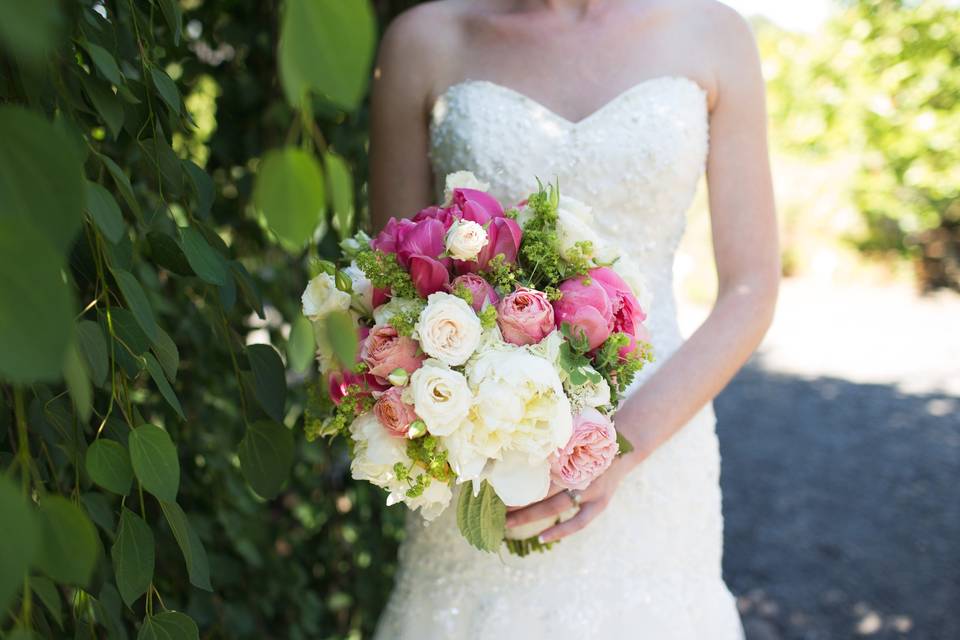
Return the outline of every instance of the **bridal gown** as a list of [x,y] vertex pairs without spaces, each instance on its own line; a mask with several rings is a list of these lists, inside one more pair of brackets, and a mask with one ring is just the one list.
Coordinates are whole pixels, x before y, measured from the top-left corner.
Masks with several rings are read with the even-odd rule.
[[[627,476],[606,510],[583,530],[568,537],[547,553],[520,557],[479,552],[468,545],[457,530],[455,505],[428,526],[416,514],[409,517],[395,588],[378,627],[378,640],[634,640],[732,640],[744,637],[735,603],[721,576],[722,526],[719,455],[712,406],[707,405],[673,437]],[[638,385],[681,344],[672,289],[673,257],[685,227],[685,216],[705,166],[709,131],[706,93],[694,80],[670,75],[639,83],[579,122],[569,121],[521,93],[487,81],[468,81],[451,86],[434,104],[431,126],[431,163],[440,184],[447,173],[472,170],[505,205],[516,203],[536,189],[536,179],[558,181],[562,192],[592,205],[601,236],[630,254],[640,265],[654,297],[647,320],[657,361],[643,370],[634,385]]]

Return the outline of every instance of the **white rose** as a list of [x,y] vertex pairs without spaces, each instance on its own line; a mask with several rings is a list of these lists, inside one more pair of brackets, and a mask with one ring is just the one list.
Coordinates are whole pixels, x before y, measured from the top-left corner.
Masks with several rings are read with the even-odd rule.
[[391,298],[389,301],[377,307],[373,312],[373,317],[376,325],[382,325],[388,324],[391,318],[400,313],[414,313],[419,314],[424,304],[418,300],[402,298]]
[[482,191],[488,191],[490,187],[489,184],[480,180],[470,171],[459,171],[447,175],[445,179],[445,189],[444,193],[446,206],[452,202],[454,190],[460,188],[467,188]]
[[443,292],[438,292],[430,295],[416,325],[416,337],[425,353],[451,366],[463,365],[478,347],[482,333],[482,327],[479,318],[470,306],[462,298]]
[[411,375],[409,386],[405,391],[414,407],[417,414],[425,423],[429,432],[434,435],[443,436],[453,433],[466,418],[470,410],[472,399],[472,393],[463,374],[449,368],[441,362],[434,360],[428,360]]
[[351,262],[350,265],[342,270],[351,280],[352,288],[352,302],[355,309],[361,314],[368,315],[372,312],[373,306],[373,285],[361,269],[357,266],[356,262]]
[[327,273],[321,273],[310,281],[302,296],[303,314],[313,321],[319,320],[335,311],[345,311],[349,309],[351,301],[351,295],[336,288],[335,278]]
[[387,505],[405,502],[412,510],[420,509],[421,515],[428,521],[437,517],[448,506],[453,494],[446,483],[432,479],[422,494],[413,498],[406,496],[409,485],[407,480],[399,480],[394,471],[395,464],[400,463],[411,470],[413,480],[426,472],[421,467],[414,465],[406,453],[407,440],[393,436],[382,426],[373,412],[367,412],[354,420],[350,427],[351,436],[355,443],[353,457],[351,461],[351,474],[354,479],[368,481],[388,491]]
[[639,266],[632,258],[626,255],[622,255],[611,267],[626,283],[630,288],[645,313],[649,313],[653,298],[652,292],[647,284]]
[[452,224],[446,235],[445,242],[446,249],[450,256],[458,260],[474,260],[488,242],[488,236],[486,230],[479,224],[470,220],[461,220]]
[[[600,378],[599,382],[593,382],[589,380],[580,385],[574,385],[570,384],[569,380],[565,381],[564,386],[570,401],[572,409],[574,414],[579,413],[585,407],[597,408],[610,404],[611,397],[609,385],[605,378]],[[591,366],[589,371],[595,374],[597,373]]]

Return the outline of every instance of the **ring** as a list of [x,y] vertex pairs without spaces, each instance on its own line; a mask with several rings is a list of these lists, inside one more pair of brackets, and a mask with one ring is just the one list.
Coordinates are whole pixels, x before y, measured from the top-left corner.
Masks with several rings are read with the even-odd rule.
[[565,492],[572,502],[574,506],[579,507],[582,501],[582,497],[579,491],[567,489]]

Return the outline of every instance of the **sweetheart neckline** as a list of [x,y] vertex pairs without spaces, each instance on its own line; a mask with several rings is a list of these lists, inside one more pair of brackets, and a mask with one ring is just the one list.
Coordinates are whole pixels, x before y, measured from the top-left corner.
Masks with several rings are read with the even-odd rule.
[[451,84],[434,99],[431,110],[431,121],[435,120],[436,105],[456,90],[472,85],[481,85],[496,89],[504,93],[540,109],[553,118],[563,123],[570,128],[576,128],[584,125],[624,100],[629,96],[659,82],[670,81],[678,81],[686,84],[697,90],[706,101],[708,94],[707,90],[696,80],[687,75],[673,74],[665,74],[644,79],[623,90],[580,119],[573,120],[555,111],[538,100],[518,90],[491,80],[475,79],[468,79]]

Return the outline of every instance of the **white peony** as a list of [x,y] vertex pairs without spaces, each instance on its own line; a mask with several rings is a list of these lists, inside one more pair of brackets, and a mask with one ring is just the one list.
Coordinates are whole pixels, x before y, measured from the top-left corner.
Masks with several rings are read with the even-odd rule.
[[367,412],[354,420],[350,427],[351,436],[355,443],[354,454],[351,464],[351,476],[357,480],[366,480],[389,491],[387,505],[405,502],[412,510],[420,509],[422,516],[429,521],[440,515],[449,504],[452,497],[451,489],[446,483],[433,479],[420,496],[411,498],[405,495],[410,486],[407,480],[400,480],[393,470],[398,462],[411,469],[413,481],[425,471],[421,467],[414,465],[406,453],[407,443],[405,439],[391,435],[380,423],[373,412]]
[[438,292],[430,295],[417,323],[415,336],[424,352],[450,366],[458,366],[464,364],[477,348],[482,334],[482,328],[479,318],[473,310],[462,298],[443,292]]
[[481,191],[488,191],[490,187],[489,183],[484,182],[479,179],[471,171],[459,171],[447,175],[445,179],[445,189],[444,194],[446,207],[452,203],[454,189],[463,188],[473,189]]
[[321,273],[310,281],[302,296],[303,314],[313,321],[319,320],[335,311],[345,311],[349,309],[351,302],[351,295],[337,288],[334,277],[326,273]]
[[448,367],[442,362],[435,360],[427,360],[411,375],[409,387],[405,391],[410,403],[414,405],[416,413],[425,423],[429,432],[434,435],[445,436],[455,431],[466,418],[470,410],[472,399],[471,391],[463,374]]
[[650,313],[650,305],[653,303],[653,295],[646,281],[638,264],[629,255],[622,255],[613,264],[611,268],[623,279],[630,288],[645,313]]
[[558,239],[558,251],[565,260],[570,260],[582,253],[576,245],[580,242],[591,242],[592,250],[586,253],[583,257],[594,258],[605,263],[613,261],[618,255],[615,249],[601,240],[595,229],[596,221],[589,206],[575,198],[561,195],[557,212],[558,216],[556,228]]
[[361,314],[368,315],[372,312],[373,306],[373,285],[363,272],[354,261],[342,270],[351,280],[352,288],[352,303],[354,308]]
[[373,312],[373,317],[376,325],[382,325],[388,324],[391,318],[400,313],[414,313],[419,314],[423,307],[423,303],[418,300],[394,297],[389,300],[389,301],[377,307]]
[[482,225],[470,220],[460,220],[452,224],[446,235],[445,244],[448,254],[455,259],[467,261],[474,260],[488,242],[488,235]]

